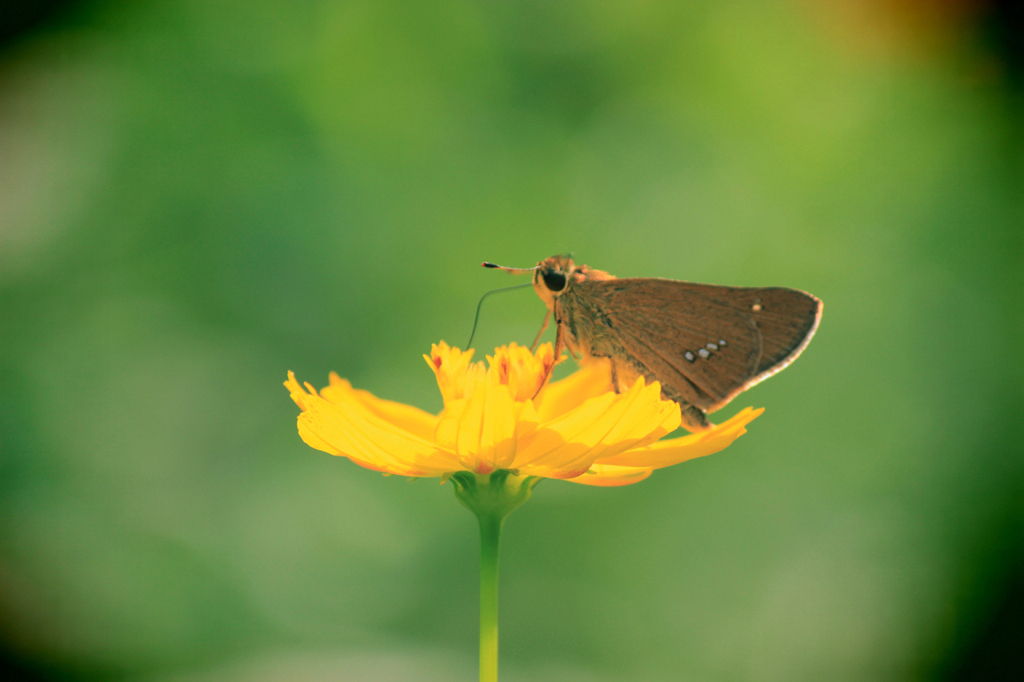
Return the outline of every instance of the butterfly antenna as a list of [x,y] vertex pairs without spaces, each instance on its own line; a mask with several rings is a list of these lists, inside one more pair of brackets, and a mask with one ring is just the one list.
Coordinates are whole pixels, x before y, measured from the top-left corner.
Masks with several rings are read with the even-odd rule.
[[481,265],[486,268],[493,269],[500,269],[510,273],[511,274],[527,274],[539,268],[540,265],[529,268],[514,268],[500,265],[485,261]]
[[518,285],[496,289],[485,293],[479,300],[473,326],[469,340],[466,345],[465,349],[468,350],[471,346],[479,320],[482,304],[485,299],[492,294],[500,292],[528,287],[532,287],[532,283],[526,283]]

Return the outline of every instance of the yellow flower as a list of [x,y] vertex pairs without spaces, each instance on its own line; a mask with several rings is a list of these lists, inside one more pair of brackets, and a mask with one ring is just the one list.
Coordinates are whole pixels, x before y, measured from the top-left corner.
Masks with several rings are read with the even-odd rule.
[[595,360],[565,379],[544,385],[545,378],[556,360],[550,343],[542,345],[535,354],[515,343],[496,349],[486,362],[472,362],[472,350],[464,352],[440,342],[425,359],[435,374],[445,405],[438,416],[407,405],[378,398],[332,373],[329,386],[318,393],[310,384],[300,385],[291,372],[285,385],[302,411],[298,418],[299,435],[311,447],[349,459],[366,468],[392,474],[414,477],[448,476],[461,470],[484,475],[500,470],[510,470],[518,476],[556,478],[597,486],[620,486],[642,481],[656,469],[717,452],[729,446],[764,409],[747,408],[714,429],[669,440],[659,440],[681,424],[678,404],[662,399],[658,382],[647,384],[641,376],[631,388],[620,393],[613,390],[608,360]]

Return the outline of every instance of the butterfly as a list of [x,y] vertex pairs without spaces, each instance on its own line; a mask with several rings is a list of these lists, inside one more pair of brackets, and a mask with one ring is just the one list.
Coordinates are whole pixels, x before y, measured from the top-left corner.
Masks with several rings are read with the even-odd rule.
[[519,274],[532,273],[534,289],[548,309],[537,342],[553,316],[556,324],[555,358],[566,348],[578,359],[610,358],[615,390],[627,390],[638,377],[660,382],[663,396],[680,404],[683,426],[692,432],[712,428],[706,415],[723,407],[737,395],[786,367],[805,349],[817,329],[822,313],[822,301],[807,292],[782,287],[752,288],[711,285],[656,278],[617,278],[603,271],[575,264],[569,256],[555,255],[530,268],[509,268],[486,262],[482,265]]

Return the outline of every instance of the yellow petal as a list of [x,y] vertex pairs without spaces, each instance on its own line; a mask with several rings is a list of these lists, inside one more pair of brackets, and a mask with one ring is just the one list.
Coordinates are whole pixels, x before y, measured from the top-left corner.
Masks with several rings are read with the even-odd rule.
[[[517,424],[516,428],[517,448],[524,438],[535,432],[538,426],[539,420],[534,404],[532,400],[528,400],[524,402],[516,402],[514,408],[516,411],[516,420]],[[513,462],[509,462],[508,465],[511,469]]]
[[450,347],[442,340],[437,344],[432,345],[431,354],[423,356],[435,374],[439,388],[446,405],[449,400],[465,397],[464,391],[467,371],[472,365],[471,361],[474,351],[470,349],[464,352],[457,348]]
[[330,386],[320,391],[320,395],[328,401],[343,404],[344,400],[336,395],[345,391],[359,401],[371,412],[388,422],[424,440],[431,441],[438,422],[438,417],[416,407],[379,398],[366,390],[354,389],[348,381],[331,372],[330,377]]
[[370,462],[351,455],[347,455],[320,438],[311,430],[307,422],[300,417],[297,423],[299,435],[306,444],[313,448],[327,453],[332,455],[346,457],[354,463],[367,469],[389,473],[396,473]]
[[675,429],[680,421],[678,406],[674,402],[661,400],[659,384],[645,385],[644,377],[639,377],[627,393],[619,395],[610,392],[589,400],[569,413],[540,426],[533,439],[524,439],[515,463],[518,468],[525,466],[552,468],[554,477],[570,476],[589,469],[596,458],[614,456],[626,450],[651,443]]
[[642,481],[651,475],[652,469],[595,464],[585,474],[567,480],[571,482],[587,485],[605,487],[614,487],[628,485]]
[[533,399],[542,387],[554,363],[553,347],[550,343],[542,344],[534,355],[528,348],[512,343],[496,349],[494,356],[486,356],[490,369],[496,371],[499,383],[507,385],[514,400],[521,402]]
[[555,468],[561,463],[575,461],[598,442],[601,434],[597,433],[595,427],[599,426],[601,417],[615,404],[617,396],[612,393],[606,393],[592,398],[573,410],[555,420],[540,424],[536,431],[521,439],[514,467],[518,469],[532,465]]
[[456,468],[454,455],[445,452],[432,443],[418,437],[386,421],[366,408],[350,391],[339,390],[334,392],[332,403],[312,391],[304,392],[290,372],[286,385],[303,410],[298,419],[300,434],[308,445],[329,453],[347,457],[356,463],[370,469],[408,476],[434,476]]
[[621,397],[624,407],[619,418],[613,424],[600,443],[588,454],[589,462],[607,459],[625,451],[655,443],[664,436],[678,428],[681,422],[680,409],[677,403],[662,399],[660,385],[657,381],[647,386],[641,376],[635,383],[633,388]]
[[434,434],[434,441],[440,447],[451,451],[455,451],[458,439],[459,423],[468,402],[464,399],[450,401],[440,416]]
[[299,408],[304,410],[308,394],[298,383],[292,371],[288,371],[288,378],[283,385],[289,390],[290,396]]
[[496,372],[488,371],[466,388],[469,397],[450,401],[441,415],[435,433],[435,440],[439,446],[454,450],[460,464],[459,468],[483,474],[489,473],[498,468],[507,468],[515,456],[517,418],[520,412],[510,394],[507,386],[498,383]]
[[497,371],[493,368],[488,370],[478,363],[469,373],[465,392],[467,397],[447,401],[434,432],[434,440],[442,448],[454,450],[460,464],[458,468],[482,474],[490,473],[496,469],[507,468],[515,457],[516,447],[516,427],[522,404],[517,404],[509,393],[508,386],[500,383]]
[[635,448],[614,456],[598,460],[599,464],[639,467],[661,468],[718,452],[729,446],[732,442],[746,431],[745,426],[764,412],[764,408],[754,409],[748,407],[727,421],[708,431],[696,433],[680,438],[665,440],[643,447]]
[[578,371],[563,379],[549,384],[542,390],[537,400],[537,411],[541,422],[549,421],[581,405],[590,398],[613,391],[611,379],[611,361],[606,358],[594,358]]

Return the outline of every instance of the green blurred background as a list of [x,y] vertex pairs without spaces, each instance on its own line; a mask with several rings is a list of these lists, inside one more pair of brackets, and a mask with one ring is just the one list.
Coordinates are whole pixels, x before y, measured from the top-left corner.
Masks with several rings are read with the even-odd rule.
[[[481,293],[516,281],[478,266],[483,259],[523,266],[560,251],[619,276],[656,276],[733,285],[784,285],[809,290],[826,302],[821,330],[797,364],[733,402],[718,418],[751,404],[768,410],[728,452],[659,472],[639,485],[606,491],[549,480],[505,527],[502,594],[502,676],[505,681],[1024,680],[1022,392],[1024,169],[1021,13],[1015,2],[945,1],[421,1],[149,0],[4,4],[0,66],[0,679],[165,681],[474,680],[477,594],[475,521],[437,481],[386,478],[306,447],[295,433],[296,408],[281,385],[287,369],[320,386],[331,369],[381,396],[439,410],[441,399],[420,355],[439,339],[463,346]],[[475,346],[531,341],[544,306],[527,289],[488,299]]]

